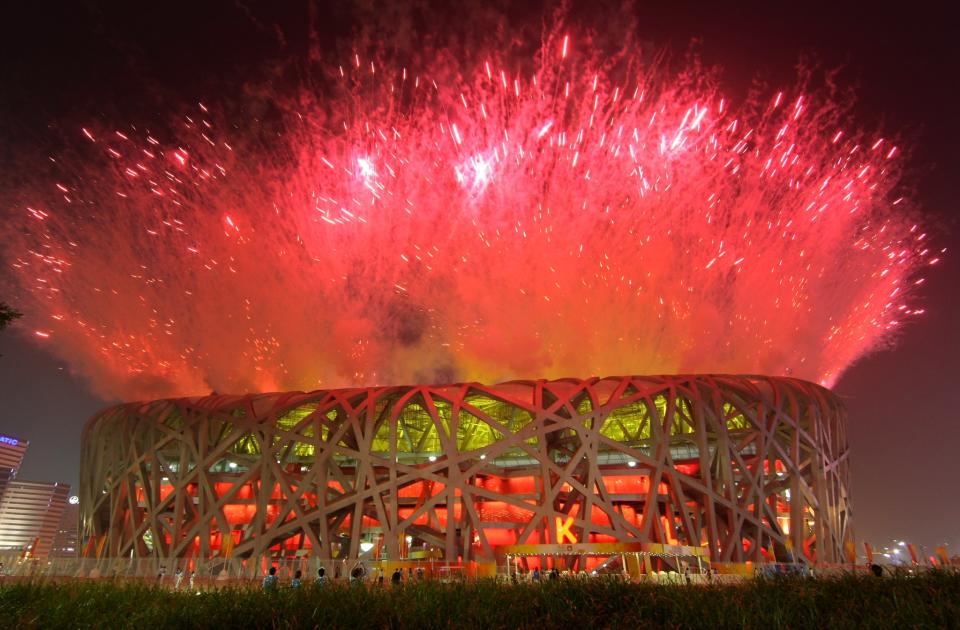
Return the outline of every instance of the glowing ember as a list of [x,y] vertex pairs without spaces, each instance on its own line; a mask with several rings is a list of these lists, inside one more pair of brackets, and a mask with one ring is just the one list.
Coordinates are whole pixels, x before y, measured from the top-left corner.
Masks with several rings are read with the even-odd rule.
[[919,267],[938,257],[898,200],[900,155],[893,143],[843,126],[836,107],[816,93],[770,93],[761,102],[735,106],[694,69],[678,75],[653,65],[611,77],[566,34],[549,39],[531,77],[494,55],[478,57],[473,78],[457,80],[453,71],[385,67],[357,55],[330,72],[327,96],[286,105],[279,120],[217,120],[216,107],[202,104],[179,122],[176,138],[129,125],[119,130],[89,122],[75,132],[81,148],[55,159],[55,181],[39,177],[2,225],[19,308],[32,318],[37,339],[89,377],[102,394],[130,398],[207,392],[331,387],[349,384],[625,373],[722,372],[788,374],[828,383],[915,311],[907,300]]

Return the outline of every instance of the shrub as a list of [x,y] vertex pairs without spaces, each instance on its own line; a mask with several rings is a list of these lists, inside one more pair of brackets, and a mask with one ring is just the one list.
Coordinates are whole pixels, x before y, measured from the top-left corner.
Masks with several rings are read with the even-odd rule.
[[447,584],[431,581],[384,588],[331,583],[319,590],[310,586],[265,593],[254,587],[235,586],[196,592],[173,591],[150,584],[101,581],[17,581],[0,585],[0,617],[6,625],[23,628],[166,627],[226,628],[249,627],[278,628],[562,628],[566,630],[657,627],[678,628],[788,628],[957,627],[960,616],[960,574],[934,571],[916,577],[900,576],[882,579],[853,575],[827,579],[759,579],[739,585],[690,586],[680,585],[635,585],[607,579],[546,581],[542,584],[505,585],[491,581]]

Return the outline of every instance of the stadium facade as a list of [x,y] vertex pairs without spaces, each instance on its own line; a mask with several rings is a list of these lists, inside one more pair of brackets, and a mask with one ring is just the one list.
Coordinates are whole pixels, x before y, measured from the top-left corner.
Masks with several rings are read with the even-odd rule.
[[[87,557],[236,558],[401,559],[431,557],[449,563],[496,562],[506,549],[568,548],[574,556],[593,546],[615,549],[617,544],[663,544],[707,548],[711,562],[780,561],[843,562],[852,549],[845,412],[836,397],[823,387],[796,379],[759,376],[681,375],[518,381],[489,386],[475,383],[438,386],[379,387],[234,396],[220,395],[125,404],[104,411],[88,421],[83,434],[80,498],[83,543]],[[567,567],[590,568],[583,556],[569,558]]]

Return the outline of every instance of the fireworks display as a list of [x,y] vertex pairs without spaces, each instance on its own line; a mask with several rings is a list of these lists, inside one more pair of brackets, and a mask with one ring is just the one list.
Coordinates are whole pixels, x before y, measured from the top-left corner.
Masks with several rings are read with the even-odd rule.
[[695,63],[680,73],[653,62],[614,73],[567,34],[546,38],[530,72],[494,53],[477,52],[469,75],[433,67],[395,67],[358,54],[326,69],[322,91],[276,102],[276,117],[227,117],[215,102],[199,103],[161,133],[142,124],[87,123],[5,207],[2,231],[12,296],[37,340],[89,379],[103,396],[126,398],[414,382],[684,372],[734,372],[797,376],[830,385],[856,359],[883,342],[904,319],[921,312],[909,302],[921,268],[939,258],[901,196],[901,153],[892,141],[852,128],[839,106],[816,90],[776,91],[736,104]]

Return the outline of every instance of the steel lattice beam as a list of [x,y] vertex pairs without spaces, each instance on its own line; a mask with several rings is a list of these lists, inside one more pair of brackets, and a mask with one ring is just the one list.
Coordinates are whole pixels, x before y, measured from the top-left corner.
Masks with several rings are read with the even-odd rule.
[[[829,390],[797,379],[754,376],[680,376],[518,381],[491,386],[474,383],[440,386],[390,387],[176,399],[120,405],[94,416],[84,430],[81,479],[82,524],[89,555],[182,557],[310,555],[321,558],[358,558],[364,541],[375,543],[382,557],[403,557],[407,538],[440,550],[447,560],[492,560],[497,544],[555,542],[554,520],[573,518],[572,530],[580,541],[668,542],[709,546],[713,561],[782,560],[840,562],[852,546],[845,413]],[[224,542],[227,533],[235,539],[232,551]]]

